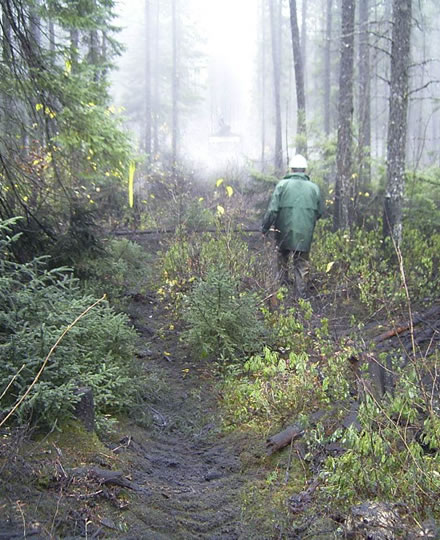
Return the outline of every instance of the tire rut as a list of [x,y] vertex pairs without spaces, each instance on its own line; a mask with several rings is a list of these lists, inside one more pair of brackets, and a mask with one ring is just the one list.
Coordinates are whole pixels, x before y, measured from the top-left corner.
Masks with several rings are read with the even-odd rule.
[[[240,520],[240,494],[248,478],[240,463],[241,444],[237,437],[220,435],[217,399],[213,388],[214,384],[207,366],[194,365],[186,356],[176,331],[163,334],[163,329],[166,319],[160,312],[160,306],[150,301],[147,305],[136,303],[131,313],[137,327],[148,341],[149,357],[145,364],[145,369],[159,371],[168,389],[162,392],[153,409],[162,420],[148,430],[133,426],[122,449],[130,464],[130,475],[133,482],[141,487],[143,491],[128,511],[129,533],[119,538],[167,540],[217,539],[228,540],[243,538]],[[142,332],[142,325],[148,322],[148,332]],[[159,328],[161,337],[156,339]],[[155,329],[152,333],[152,319]],[[174,361],[167,361],[169,355]]]

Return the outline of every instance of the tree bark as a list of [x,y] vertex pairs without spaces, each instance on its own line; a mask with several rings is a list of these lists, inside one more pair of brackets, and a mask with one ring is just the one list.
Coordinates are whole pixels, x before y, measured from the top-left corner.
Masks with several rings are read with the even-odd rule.
[[352,129],[353,105],[354,31],[355,9],[355,0],[342,0],[341,58],[339,86],[338,129],[337,156],[337,174],[335,190],[334,217],[334,230],[349,228],[350,223],[349,216],[350,194],[353,168],[352,159]]
[[371,120],[370,62],[369,39],[369,0],[359,0],[359,25],[360,29],[359,40],[359,109],[358,113],[359,133],[358,163],[359,167],[359,185],[362,190],[369,189],[371,182]]
[[[89,35],[89,61],[92,67],[94,74],[93,78],[96,83],[99,79],[99,41],[98,32],[97,28],[91,28]],[[96,9],[96,0],[93,0],[90,8],[91,10],[90,15],[92,15]]]
[[383,237],[391,237],[397,246],[400,246],[402,237],[402,205],[404,192],[406,151],[408,100],[408,76],[410,53],[412,0],[393,0],[393,18],[391,64],[391,73],[388,132],[387,143],[387,182],[384,205],[383,222]]
[[178,108],[179,102],[179,79],[178,56],[178,22],[177,20],[178,0],[172,0],[172,167],[174,171],[176,169],[179,147],[178,149],[179,137],[179,112]]
[[269,0],[270,21],[272,45],[273,74],[274,92],[275,116],[275,150],[274,163],[277,174],[282,172],[283,168],[282,128],[281,111],[281,69],[280,24],[277,7],[280,5],[277,0]]
[[260,52],[261,56],[260,62],[261,62],[260,68],[261,72],[260,80],[261,104],[261,171],[265,172],[265,162],[266,158],[265,154],[266,140],[266,21],[265,4],[266,0],[261,0],[261,42],[260,46],[261,50]]
[[[296,145],[297,153],[307,155],[306,116],[305,86],[304,81],[304,70],[297,16],[297,11],[296,0],[290,0],[290,21],[292,40],[293,55],[295,72],[297,103],[297,136]],[[305,39],[304,34],[302,39]]]
[[[305,429],[304,423],[297,423],[287,427],[285,430],[270,437],[266,440],[266,451],[269,456],[290,444],[291,442],[296,440],[303,436]],[[309,416],[308,423],[314,426],[329,412],[324,410],[319,410]]]
[[324,131],[327,137],[330,133],[331,125],[331,54],[332,32],[332,7],[333,0],[326,0],[327,5],[326,8],[326,33],[324,55]]
[[146,34],[145,57],[145,151],[148,164],[151,162],[152,146],[152,117],[151,94],[151,86],[152,82],[151,71],[151,48],[152,44],[151,33],[152,29],[151,18],[151,0],[145,0],[145,18]]
[[55,30],[55,26],[53,21],[49,21],[49,49],[52,55],[52,57],[54,57],[56,52],[56,43]]
[[152,100],[153,104],[152,111],[152,142],[154,155],[156,155],[160,152],[159,133],[159,108],[160,104],[159,95],[159,50],[160,28],[160,8],[158,0],[154,2],[155,8],[154,41],[155,44],[154,49],[154,70],[152,94]]

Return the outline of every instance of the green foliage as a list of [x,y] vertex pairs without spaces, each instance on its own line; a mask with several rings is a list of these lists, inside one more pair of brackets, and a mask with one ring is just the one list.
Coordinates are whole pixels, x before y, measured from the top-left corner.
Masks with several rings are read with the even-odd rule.
[[277,347],[285,351],[292,351],[300,354],[310,349],[311,343],[310,339],[309,326],[312,315],[312,309],[310,303],[301,299],[294,307],[290,306],[288,299],[284,297],[283,289],[278,292],[278,299],[280,303],[279,310],[272,312],[266,308],[263,311],[265,315],[265,320],[270,330],[272,343]]
[[142,293],[151,277],[151,258],[140,245],[126,239],[110,239],[101,254],[84,257],[75,263],[75,267],[87,291],[94,295],[99,296],[106,294],[113,304],[123,302],[124,295]]
[[[4,35],[7,60],[0,65],[0,90],[5,99],[1,121],[2,135],[0,142],[1,161],[0,170],[0,200],[2,208],[1,217],[5,219],[24,214],[27,220],[16,226],[23,234],[14,249],[28,260],[33,256],[51,251],[58,256],[65,250],[75,250],[77,255],[84,247],[84,241],[78,242],[78,219],[85,217],[81,227],[87,232],[81,240],[92,234],[97,220],[116,215],[115,203],[122,207],[127,164],[131,157],[131,146],[113,107],[109,105],[106,77],[112,56],[120,49],[111,36],[114,2],[105,0],[93,2],[55,2],[51,0],[18,2],[14,0],[1,12],[8,30]],[[49,51],[47,39],[43,39],[39,27],[45,27],[50,22],[72,38],[60,40]],[[96,48],[92,51],[92,35],[98,41],[98,32],[105,29],[106,57]],[[88,43],[89,47],[78,47],[82,43]]]
[[257,297],[249,292],[240,292],[238,281],[229,271],[221,267],[209,269],[204,280],[200,279],[188,296],[186,300],[185,318],[189,328],[185,335],[188,342],[201,357],[212,357],[230,360],[236,356],[246,354],[259,348],[264,332],[263,327],[258,317],[259,311]]
[[[341,296],[358,300],[372,312],[385,305],[392,310],[401,307],[407,301],[402,276],[396,263],[396,255],[392,246],[384,246],[381,234],[381,227],[368,230],[364,228],[356,228],[351,233],[347,231],[330,232],[327,222],[319,223],[312,253],[313,264],[320,274],[320,289],[325,295],[335,290]],[[439,260],[437,255],[440,245],[440,236],[437,232],[425,237],[421,231],[407,227],[404,231],[404,235],[401,250],[406,283],[411,297],[435,297],[439,292],[438,268]]]
[[327,321],[323,320],[320,327],[315,330],[315,341],[311,340],[307,326],[307,319],[311,314],[309,302],[302,302],[300,307],[285,309],[277,313],[266,315],[270,330],[271,347],[264,347],[262,354],[251,356],[244,364],[231,366],[222,386],[222,392],[225,411],[225,424],[229,427],[236,425],[248,425],[259,431],[267,431],[281,427],[291,418],[297,418],[301,413],[327,407],[329,403],[348,398],[351,383],[347,369],[347,358],[353,353],[348,347],[341,351],[335,351],[335,345],[328,344]]
[[422,171],[418,171],[408,175],[407,182],[407,193],[408,197],[404,210],[405,220],[411,228],[418,230],[425,236],[429,235],[440,230],[440,169],[436,167]]
[[[130,326],[126,315],[115,313],[105,301],[97,306],[69,330],[52,355],[41,377],[19,409],[16,418],[20,422],[28,422],[41,427],[47,427],[66,419],[71,415],[78,398],[75,392],[80,387],[90,387],[94,393],[98,421],[102,426],[106,416],[126,410],[135,399],[140,387],[139,374],[135,374],[133,359],[136,334]],[[64,330],[95,301],[94,297],[82,293],[77,280],[63,268],[48,270],[46,258],[39,258],[25,264],[17,263],[9,253],[16,238],[8,238],[11,222],[1,223],[0,251],[5,255],[0,259],[0,360],[2,366],[0,386],[2,392],[11,384],[0,403],[1,415],[6,414],[32,383],[48,354]]]
[[368,499],[404,501],[422,515],[439,512],[435,502],[436,494],[440,486],[440,458],[438,452],[440,445],[440,424],[438,412],[438,398],[432,393],[438,367],[438,356],[425,359],[423,368],[418,366],[419,360],[412,361],[403,368],[398,368],[398,359],[394,361],[394,370],[398,377],[393,395],[387,395],[380,403],[369,393],[359,409],[360,431],[352,428],[346,431],[342,438],[342,443],[348,450],[340,457],[327,459],[322,475],[325,480],[323,493],[332,499],[333,504],[341,506]]
[[234,366],[226,377],[222,386],[222,392],[225,415],[224,420],[227,427],[248,425],[257,430],[266,432],[273,428],[281,425],[285,420],[304,411],[305,407],[317,402],[316,389],[315,385],[317,376],[316,365],[311,362],[306,353],[300,354],[282,354],[265,346],[262,354],[253,356],[241,366]]
[[159,265],[162,276],[163,284],[159,289],[159,293],[164,296],[170,296],[174,301],[181,302],[186,293],[190,290],[196,279],[204,279],[210,268],[224,268],[237,279],[249,280],[249,276],[253,275],[256,262],[255,256],[251,254],[248,244],[237,234],[232,231],[222,232],[210,233],[189,235],[181,234],[177,235],[159,261]]

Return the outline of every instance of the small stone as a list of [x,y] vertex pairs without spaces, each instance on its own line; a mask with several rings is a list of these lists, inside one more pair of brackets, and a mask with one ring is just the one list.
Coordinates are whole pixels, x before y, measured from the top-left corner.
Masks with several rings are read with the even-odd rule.
[[214,470],[212,470],[207,473],[204,478],[206,481],[210,481],[215,480],[222,478],[223,474],[221,472]]

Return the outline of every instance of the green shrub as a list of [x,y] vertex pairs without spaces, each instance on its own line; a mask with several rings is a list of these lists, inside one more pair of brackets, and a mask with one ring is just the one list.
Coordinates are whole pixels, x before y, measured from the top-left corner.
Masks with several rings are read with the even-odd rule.
[[241,366],[235,366],[224,379],[222,386],[222,392],[224,411],[224,422],[227,427],[231,427],[248,425],[257,431],[268,431],[283,424],[287,418],[292,418],[304,411],[306,407],[313,407],[317,402],[317,376],[316,365],[311,362],[306,353],[297,354],[293,352],[282,354],[265,346],[262,353],[252,356]]
[[346,449],[343,455],[326,459],[322,475],[324,482],[322,493],[329,498],[340,508],[367,499],[379,500],[404,501],[419,515],[425,516],[433,512],[438,516],[437,494],[440,487],[440,435],[439,402],[435,387],[439,364],[438,354],[430,358],[425,358],[422,366],[419,359],[410,360],[405,367],[399,369],[400,358],[394,359],[393,371],[397,377],[393,394],[385,395],[380,402],[368,393],[359,409],[360,430],[349,428],[340,440]]
[[176,236],[166,251],[158,260],[158,266],[161,277],[161,281],[158,291],[160,296],[171,299],[174,307],[177,311],[182,307],[185,297],[193,287],[197,279],[205,279],[210,268],[225,268],[230,275],[234,276],[241,289],[245,288],[242,284],[250,281],[250,276],[254,276],[257,264],[256,257],[251,254],[248,244],[240,235],[232,231],[217,232],[219,233],[212,233],[189,235],[182,233]]
[[122,303],[127,293],[132,293],[142,292],[143,288],[151,277],[151,258],[144,248],[136,243],[126,239],[111,239],[105,246],[105,250],[99,256],[85,257],[75,265],[81,276],[86,290],[92,295],[101,296],[105,293],[112,303]]
[[[329,223],[323,222],[318,225],[315,241],[312,251],[313,267],[319,272],[319,289],[324,294],[332,293],[344,298],[358,301],[371,312],[385,306],[390,310],[401,308],[407,301],[401,273],[396,261],[396,255],[392,246],[383,246],[381,225],[371,230],[357,228],[350,232],[346,231],[330,232]],[[401,250],[406,283],[411,297],[416,299],[427,296],[434,298],[440,293],[440,287],[438,278],[439,264],[440,235],[436,233],[426,236],[416,229],[405,226]]]
[[[98,422],[102,423],[106,416],[128,409],[135,398],[140,386],[133,361],[136,332],[130,327],[127,315],[115,313],[106,302],[102,302],[70,329],[52,354],[42,375],[17,412],[16,419],[20,422],[29,422],[40,427],[48,427],[71,416],[78,398],[74,392],[80,387],[86,386],[93,389]],[[4,255],[0,260],[0,360],[2,367],[0,375],[0,393],[10,385],[0,403],[0,415],[4,416],[31,385],[49,352],[65,329],[91,305],[96,302],[96,298],[82,293],[78,281],[64,268],[47,270],[48,258],[38,258],[26,264],[16,263],[9,252],[15,239],[8,237],[10,223],[0,223],[0,252]]]
[[188,342],[200,356],[231,359],[238,355],[242,355],[259,349],[261,345],[264,329],[259,317],[258,298],[249,292],[240,292],[238,280],[222,267],[210,269],[204,280],[200,279],[186,299],[185,318],[189,326],[185,336]]

